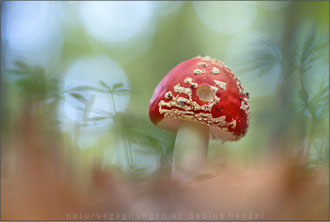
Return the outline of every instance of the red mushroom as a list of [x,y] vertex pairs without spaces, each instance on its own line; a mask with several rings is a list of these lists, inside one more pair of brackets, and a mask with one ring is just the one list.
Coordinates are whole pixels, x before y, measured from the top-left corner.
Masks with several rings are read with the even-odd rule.
[[241,83],[230,68],[226,66],[222,62],[209,57],[201,57],[200,56],[184,61],[175,67],[164,77],[156,88],[150,102],[149,116],[152,122],[157,126],[161,128],[177,132],[176,140],[173,154],[172,171],[172,178],[176,180],[185,181],[189,180],[205,171],[208,148],[209,138],[218,139],[225,141],[236,141],[245,135],[247,131],[249,120],[249,113],[248,94],[244,90]]

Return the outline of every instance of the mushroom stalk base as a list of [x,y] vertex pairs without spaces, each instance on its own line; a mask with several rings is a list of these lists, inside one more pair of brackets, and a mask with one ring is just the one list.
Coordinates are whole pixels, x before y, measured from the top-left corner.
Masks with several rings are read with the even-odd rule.
[[175,143],[173,155],[172,170],[172,180],[180,182],[188,182],[200,174],[204,173],[206,168],[206,163],[208,150],[209,138],[209,127],[204,125],[189,121],[182,121],[178,129]]

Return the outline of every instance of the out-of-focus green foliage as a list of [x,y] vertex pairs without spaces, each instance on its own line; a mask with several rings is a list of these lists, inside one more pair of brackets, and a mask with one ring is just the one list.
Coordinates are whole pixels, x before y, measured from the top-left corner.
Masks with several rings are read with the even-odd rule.
[[[326,166],[328,163],[329,131],[328,127],[329,103],[329,79],[327,75],[320,76],[314,65],[328,57],[329,41],[328,36],[323,36],[318,24],[313,20],[306,24],[306,21],[295,20],[287,22],[282,38],[277,38],[270,32],[266,32],[266,37],[259,43],[255,43],[248,52],[249,56],[244,55],[246,59],[242,57],[241,68],[239,71],[246,74],[257,73],[259,77],[263,75],[268,75],[277,65],[280,69],[280,80],[277,84],[277,92],[275,95],[280,99],[279,103],[280,107],[273,107],[269,114],[274,117],[271,113],[275,114],[273,126],[277,126],[271,134],[275,136],[278,129],[284,137],[289,137],[287,143],[294,142],[297,138],[300,142],[303,137],[308,141],[306,151],[303,150],[305,162],[311,158],[312,166]],[[312,90],[310,86],[316,83],[312,82],[307,82],[314,78],[317,79],[319,84],[317,88]],[[292,131],[301,132],[298,138],[291,137]],[[305,149],[304,145],[297,147],[291,147],[291,149]],[[316,155],[311,155],[311,148],[317,151]],[[315,140],[323,141],[321,145],[316,145]]]
[[[303,153],[302,164],[311,167],[318,167],[328,164],[329,156],[329,76],[328,63],[329,57],[328,53],[329,45],[328,11],[317,11],[329,3],[313,2],[293,2],[286,7],[270,11],[261,7],[256,7],[257,17],[251,25],[236,33],[222,33],[209,29],[199,18],[192,2],[184,2],[180,8],[170,14],[155,19],[155,28],[153,32],[152,40],[144,40],[143,44],[149,45],[143,51],[135,41],[141,41],[135,37],[122,45],[110,45],[94,38],[78,23],[71,29],[66,27],[62,33],[64,41],[58,61],[50,68],[45,64],[33,64],[13,58],[13,66],[4,67],[4,111],[1,119],[2,131],[8,135],[11,127],[11,138],[15,138],[15,131],[21,126],[18,124],[20,112],[27,112],[22,107],[28,104],[32,112],[38,109],[44,119],[44,124],[54,128],[69,145],[65,148],[73,150],[73,156],[77,153],[86,153],[87,159],[95,158],[102,162],[106,159],[121,159],[122,164],[127,172],[139,179],[144,178],[157,169],[169,169],[175,137],[175,133],[167,132],[152,125],[148,117],[148,105],[154,89],[167,72],[180,62],[200,54],[208,55],[232,64],[227,54],[233,51],[239,56],[233,65],[237,76],[244,79],[243,84],[247,91],[252,91],[250,102],[252,113],[249,132],[245,138],[235,143],[226,143],[222,145],[216,142],[211,142],[209,158],[211,163],[228,161],[231,157],[239,163],[243,162],[248,165],[258,159],[263,159],[266,153],[279,151],[293,155]],[[126,73],[131,88],[126,88],[122,82],[100,79],[97,86],[85,84],[61,89],[71,63],[83,56],[94,56],[100,54],[109,57],[116,61]],[[59,125],[66,124],[57,114],[64,112],[60,105],[67,95],[82,104],[77,109],[83,113],[82,122],[73,122],[74,127],[68,132],[63,132]],[[101,129],[107,133],[100,140],[89,145],[84,149],[79,148],[78,142],[83,130],[99,131],[98,123],[107,125]],[[261,34],[252,36],[257,40],[246,43],[243,48],[235,49],[227,48],[233,39],[256,30]],[[114,111],[93,108],[97,93],[105,94],[111,102]],[[275,89],[270,93],[254,88],[255,84],[268,85]],[[128,109],[122,110],[118,109],[119,104],[123,98],[129,98]],[[67,7],[76,13],[79,9],[62,4],[63,10]],[[117,156],[118,149],[123,149],[125,154],[122,158]],[[278,81],[271,82],[267,81],[278,74]],[[105,155],[106,150],[111,150],[111,157]],[[86,97],[85,92],[90,92],[94,96]],[[94,75],[94,70],[90,68],[90,75]],[[309,17],[304,16],[308,10]],[[282,23],[276,19],[283,18]],[[120,140],[124,145],[119,147]],[[78,159],[83,162],[88,160]],[[95,128],[90,127],[95,124]]]
[[15,83],[17,87],[20,91],[20,94],[27,100],[31,100],[31,103],[36,103],[44,101],[48,99],[59,99],[59,82],[57,78],[47,75],[45,69],[40,65],[29,65],[23,62],[17,61],[15,63],[16,69],[8,70],[8,72],[17,76]]

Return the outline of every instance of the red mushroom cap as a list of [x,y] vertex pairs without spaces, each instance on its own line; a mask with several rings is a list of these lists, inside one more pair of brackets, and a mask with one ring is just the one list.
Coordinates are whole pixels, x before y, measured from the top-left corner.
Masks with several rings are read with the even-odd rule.
[[177,130],[181,121],[184,120],[200,123],[210,127],[210,137],[212,138],[233,141],[237,140],[244,136],[247,131],[250,113],[249,114],[248,94],[244,90],[241,83],[230,68],[226,66],[222,62],[209,57],[201,57],[199,56],[194,58],[184,61],[172,69],[161,81],[156,88],[150,102],[149,115],[152,122],[158,127],[173,131]]

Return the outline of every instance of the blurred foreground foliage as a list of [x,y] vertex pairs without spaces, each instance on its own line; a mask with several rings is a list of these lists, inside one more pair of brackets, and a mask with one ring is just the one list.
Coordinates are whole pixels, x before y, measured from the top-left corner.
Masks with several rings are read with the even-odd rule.
[[[325,167],[329,162],[329,129],[328,125],[329,101],[329,80],[328,76],[317,74],[321,71],[317,68],[320,63],[328,64],[329,36],[316,18],[302,19],[298,16],[294,16],[293,11],[298,10],[304,11],[306,6],[302,4],[291,4],[288,8],[281,10],[286,22],[283,26],[273,21],[271,16],[266,20],[260,23],[256,23],[256,27],[263,33],[263,38],[248,46],[246,54],[242,51],[237,67],[237,73],[242,76],[251,75],[251,79],[273,74],[274,69],[279,69],[279,80],[272,95],[258,96],[251,95],[250,101],[253,112],[251,123],[249,141],[242,146],[249,146],[241,154],[246,158],[270,151],[282,152],[284,156],[301,156],[301,164],[310,167]],[[89,127],[103,122],[107,124],[107,130],[115,142],[104,140],[110,146],[104,145],[101,150],[97,145],[88,148],[101,151],[96,152],[98,156],[102,156],[108,146],[115,147],[118,141],[124,141],[128,171],[139,170],[141,175],[148,175],[134,158],[136,154],[157,159],[159,169],[169,168],[175,135],[154,127],[149,121],[147,112],[148,108],[147,104],[154,87],[164,74],[157,71],[159,69],[168,71],[178,58],[174,57],[169,61],[163,57],[172,51],[161,48],[165,53],[160,53],[159,45],[155,44],[147,55],[139,59],[158,58],[169,62],[165,64],[153,65],[157,63],[139,65],[142,70],[132,69],[139,61],[127,66],[128,74],[132,82],[132,89],[125,88],[123,83],[117,82],[110,84],[101,79],[97,86],[83,85],[62,89],[62,74],[57,71],[50,72],[41,65],[33,65],[23,61],[15,60],[13,68],[5,70],[3,86],[3,91],[6,98],[3,109],[2,122],[2,133],[15,137],[15,133],[20,127],[21,116],[36,114],[42,119],[41,123],[51,131],[61,134],[61,121],[58,116],[58,112],[62,112],[59,107],[60,103],[68,96],[78,101],[83,106],[78,107],[83,114],[82,120],[75,123],[75,133],[70,144],[74,147],[79,147],[78,143],[80,132]],[[159,21],[160,27],[159,33],[168,32],[172,30],[179,30],[186,24],[174,22],[188,19],[184,16],[192,9],[187,3],[181,8],[182,13],[175,14],[175,18],[164,21]],[[113,113],[106,110],[93,110],[93,104],[95,97],[94,92],[107,95],[113,107]],[[130,108],[124,112],[118,112],[115,98],[131,97]],[[257,138],[264,126],[272,126],[267,129],[268,140],[264,139],[257,142]],[[198,40],[193,37],[190,41],[196,51],[204,52],[203,48],[197,44]],[[212,150],[220,147],[212,144],[211,149],[211,155],[222,155],[221,150],[218,154]],[[153,84],[142,84],[136,77],[147,79]],[[164,38],[157,35],[155,41],[164,44]],[[182,32],[180,41],[174,43],[179,47],[179,42],[187,41]],[[222,150],[231,149],[232,145],[225,145]],[[93,96],[86,96],[85,92],[89,92]],[[189,51],[186,59],[193,53]],[[184,43],[183,49],[189,47]],[[313,78],[317,79],[323,78],[314,82]],[[151,73],[160,73],[152,76]],[[148,73],[143,76],[141,72]]]
[[[127,159],[129,163],[128,173],[139,178],[147,175],[144,171],[148,169],[138,167],[133,161],[133,151],[148,156],[152,155],[157,157],[160,164],[160,169],[169,168],[172,151],[173,147],[174,135],[154,128],[149,119],[145,119],[128,112],[117,112],[115,107],[116,105],[113,95],[125,96],[130,94],[130,90],[122,88],[123,84],[118,82],[111,87],[101,80],[99,82],[99,87],[96,87],[84,85],[65,89],[61,91],[58,79],[45,73],[45,69],[40,66],[33,66],[20,61],[15,61],[16,68],[7,72],[16,76],[12,82],[6,86],[9,92],[13,86],[13,90],[18,90],[19,99],[21,102],[14,105],[22,103],[23,105],[18,113],[11,113],[5,109],[4,116],[11,119],[13,125],[16,121],[15,131],[27,127],[20,125],[21,117],[32,123],[24,123],[30,125],[42,123],[51,127],[59,134],[61,130],[57,126],[59,121],[56,115],[50,115],[58,110],[59,101],[64,99],[64,95],[68,94],[78,101],[86,107],[82,110],[84,118],[81,123],[77,123],[78,128],[88,127],[87,123],[91,123],[106,120],[112,120],[108,130],[113,134],[115,138],[125,141],[126,145]],[[91,110],[91,105],[93,98],[88,98],[84,96],[83,91],[101,92],[110,95],[114,109],[114,114],[105,110]],[[132,150],[131,144],[137,144],[141,145],[138,149]],[[96,112],[98,116],[94,117],[89,117],[90,112]],[[22,116],[17,119],[13,117],[18,114]],[[3,128],[3,130],[8,131],[8,129]],[[35,118],[39,119],[36,123]],[[3,131],[4,135],[8,133]]]
[[[73,52],[64,51],[59,68],[52,72],[42,65],[35,65],[23,60],[15,60],[13,68],[4,71],[2,90],[4,99],[1,119],[2,167],[2,192],[6,205],[2,210],[8,219],[63,219],[68,210],[74,212],[117,211],[175,212],[183,207],[187,210],[209,209],[234,210],[251,207],[265,212],[265,219],[329,219],[328,213],[329,127],[329,76],[320,76],[319,64],[328,65],[329,31],[319,24],[319,19],[302,20],[303,14],[295,18],[295,11],[299,14],[306,10],[306,6],[293,4],[280,12],[286,20],[285,25],[263,19],[264,26],[257,26],[264,35],[262,40],[248,46],[247,55],[243,53],[236,68],[239,77],[250,76],[253,80],[273,75],[275,69],[279,70],[279,81],[266,83],[277,86],[271,95],[251,96],[250,102],[252,115],[249,132],[242,142],[228,144],[210,143],[209,168],[215,174],[202,179],[197,179],[185,188],[169,182],[171,159],[176,134],[154,127],[148,117],[148,103],[156,84],[174,65],[199,53],[209,54],[197,36],[186,36],[187,22],[198,20],[193,16],[189,17],[192,6],[187,4],[167,20],[161,20],[151,49],[135,61],[123,65],[131,82],[131,88],[125,88],[122,82],[109,83],[100,79],[97,86],[85,85],[63,88],[63,64],[67,63],[68,54],[77,54],[77,50]],[[59,117],[60,105],[68,96],[81,103],[82,120],[74,122],[72,131],[66,132],[61,129],[63,122]],[[79,140],[86,130],[97,131],[99,124],[106,133],[96,142],[84,148],[80,147]],[[112,104],[113,111],[92,109],[96,93],[106,94]],[[126,111],[117,110],[118,98],[130,97],[130,105]],[[105,156],[115,159],[120,149],[126,155],[122,164],[105,162]],[[144,164],[148,158],[155,160],[154,170]],[[280,36],[274,29],[283,28],[283,32]],[[210,56],[224,55],[224,49],[219,48],[219,54]],[[225,43],[230,37],[223,36]],[[86,97],[86,91],[93,95]],[[68,42],[64,47],[72,46]]]
[[[255,101],[253,97],[250,104],[260,107],[264,104],[265,106],[269,106],[270,109],[255,113],[255,115],[264,115],[272,118],[268,124],[273,126],[271,133],[275,142],[275,149],[279,150],[284,153],[294,152],[293,155],[300,158],[301,164],[311,167],[327,167],[329,163],[329,75],[320,75],[319,64],[328,64],[329,55],[328,51],[329,47],[329,33],[322,29],[320,27],[316,20],[302,20],[298,19],[292,14],[295,9],[293,5],[288,8],[285,20],[288,21],[284,26],[282,36],[277,33],[278,29],[271,26],[259,29],[264,33],[264,38],[252,44],[246,54],[242,54],[238,72],[244,75],[257,74],[257,78],[266,75],[270,75],[276,68],[281,71],[274,95],[275,99],[266,96],[263,100],[262,96]],[[268,104],[269,99],[276,103],[277,107]]]

